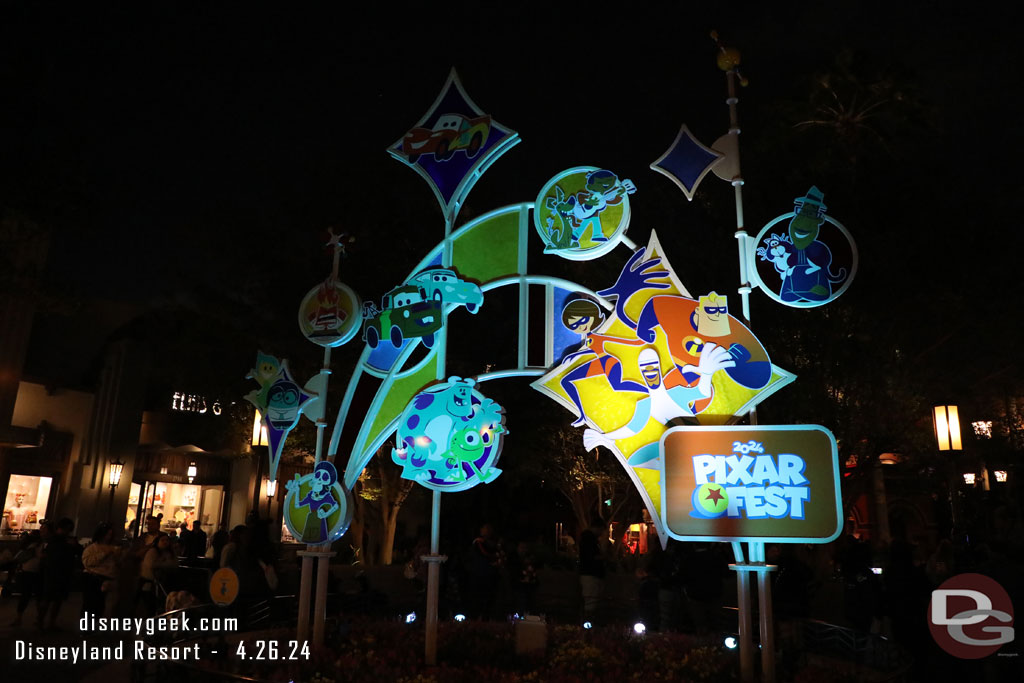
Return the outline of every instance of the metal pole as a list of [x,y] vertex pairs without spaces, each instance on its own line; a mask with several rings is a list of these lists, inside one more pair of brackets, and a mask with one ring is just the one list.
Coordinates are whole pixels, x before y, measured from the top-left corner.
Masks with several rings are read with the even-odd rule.
[[323,644],[324,639],[326,612],[326,604],[330,558],[334,556],[335,552],[317,552],[317,581],[313,633],[313,644],[319,646]]
[[430,555],[420,558],[428,563],[427,601],[425,645],[425,661],[428,666],[436,666],[437,632],[439,592],[439,578],[440,563],[446,561],[447,557],[439,554],[439,530],[441,493],[433,490],[432,505],[431,540]]
[[733,551],[736,562],[729,567],[736,572],[737,582],[738,631],[741,671],[741,682],[746,683],[754,683],[754,665],[752,633],[751,600],[749,574],[740,542],[732,542]]
[[302,558],[300,589],[299,597],[297,638],[301,641],[307,639],[309,635],[310,598],[312,579],[313,560],[309,553],[311,546],[307,546],[307,551],[299,553]]

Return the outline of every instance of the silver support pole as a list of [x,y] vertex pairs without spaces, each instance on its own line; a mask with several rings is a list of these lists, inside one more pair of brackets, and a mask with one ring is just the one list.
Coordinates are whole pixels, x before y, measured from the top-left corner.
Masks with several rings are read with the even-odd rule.
[[754,658],[753,653],[751,603],[749,572],[745,571],[746,565],[741,542],[731,542],[736,564],[730,564],[730,569],[736,571],[737,583],[738,631],[741,671],[741,682],[746,683],[754,683]]
[[315,646],[323,646],[325,628],[326,612],[326,605],[330,558],[334,556],[335,552],[317,552],[317,580],[313,635],[313,642]]
[[439,554],[439,530],[441,493],[433,490],[432,505],[431,540],[430,555],[424,556],[420,559],[428,563],[427,590],[427,603],[425,645],[425,661],[428,666],[434,666],[437,662],[437,627],[438,615],[440,564],[448,558]]
[[302,559],[298,614],[297,638],[301,641],[309,638],[310,614],[310,597],[312,582],[313,559],[310,554],[312,546],[307,546],[307,551],[300,553]]

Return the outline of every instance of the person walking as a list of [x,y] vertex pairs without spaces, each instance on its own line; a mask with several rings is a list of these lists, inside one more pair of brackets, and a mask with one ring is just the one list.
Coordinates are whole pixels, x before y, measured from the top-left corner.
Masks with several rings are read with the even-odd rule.
[[42,565],[43,597],[37,619],[37,626],[41,629],[56,630],[60,608],[69,595],[73,576],[79,557],[80,548],[71,535],[75,524],[70,518],[62,518],[55,526],[54,533],[43,549]]
[[19,552],[15,555],[14,562],[17,569],[16,582],[19,592],[16,616],[11,625],[16,627],[21,625],[23,616],[31,599],[35,596],[37,605],[37,611],[41,613],[42,607],[41,601],[42,585],[42,559],[44,546],[51,534],[49,523],[43,522],[38,531],[33,531],[23,536]]
[[106,609],[106,595],[114,589],[118,574],[118,564],[121,554],[121,549],[114,541],[115,530],[109,523],[104,522],[99,524],[94,533],[92,541],[85,549],[82,556],[83,572],[83,612],[98,616],[104,616]]

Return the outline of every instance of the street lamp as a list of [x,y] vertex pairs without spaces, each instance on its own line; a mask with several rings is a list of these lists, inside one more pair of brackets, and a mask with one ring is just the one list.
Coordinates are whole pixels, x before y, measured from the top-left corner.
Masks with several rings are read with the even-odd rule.
[[118,459],[110,463],[108,479],[110,490],[110,498],[108,506],[108,517],[112,517],[112,509],[115,490],[119,484],[123,473],[124,463]]
[[936,438],[939,451],[957,451],[962,450],[960,423],[958,413],[958,407],[954,405],[934,406],[934,422]]
[[[962,447],[958,407],[954,405],[940,405],[933,408],[934,425],[937,447],[940,452],[947,451],[961,451]],[[954,463],[950,462],[948,470],[948,482],[950,506],[953,529],[950,536],[955,538],[956,530],[960,522],[960,517],[958,513],[959,501],[959,488],[958,477],[954,467]]]
[[192,484],[194,480],[197,475],[197,468],[196,464],[193,460],[187,468],[187,476],[189,484]]
[[260,411],[256,410],[254,413],[254,418],[252,430],[251,445],[254,446],[264,446],[268,445],[267,429],[262,423]]
[[274,497],[276,493],[277,485],[277,479],[271,480],[269,478],[265,478],[266,494],[269,499]]

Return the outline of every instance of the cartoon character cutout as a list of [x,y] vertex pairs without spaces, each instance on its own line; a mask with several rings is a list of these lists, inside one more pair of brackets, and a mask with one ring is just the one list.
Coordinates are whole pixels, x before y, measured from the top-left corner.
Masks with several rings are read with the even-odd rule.
[[494,466],[500,453],[502,436],[505,432],[502,408],[474,388],[475,381],[452,376],[447,382],[425,389],[412,399],[400,417],[397,439],[398,445],[392,452],[392,460],[403,468],[402,476],[435,490],[462,490],[481,482],[490,483],[502,472]]
[[535,207],[535,222],[538,233],[545,243],[545,253],[556,253],[564,257],[577,260],[595,258],[614,246],[628,225],[629,216],[628,195],[636,192],[636,186],[629,179],[621,179],[611,170],[590,167],[578,167],[564,172],[548,182],[538,197]]
[[256,367],[247,375],[247,379],[255,379],[261,388],[250,392],[244,398],[254,405],[267,432],[269,451],[269,475],[271,479],[276,479],[277,468],[287,435],[295,427],[304,411],[318,398],[317,392],[307,387],[301,387],[293,380],[287,365],[287,361],[281,361],[270,355],[259,352]]
[[343,535],[351,521],[352,512],[348,492],[342,489],[338,481],[337,471],[332,462],[324,460],[317,463],[312,473],[302,476],[298,474],[285,484],[287,491],[284,508],[285,522],[295,538],[301,542],[316,545],[328,543]]
[[[834,223],[827,216],[822,193],[815,187],[811,187],[805,196],[796,199],[786,233],[767,233],[767,229],[784,218],[777,219],[763,229],[757,239],[762,245],[755,250],[760,262],[770,262],[779,278],[778,291],[771,291],[782,303],[818,305],[835,298],[833,286],[848,281],[846,268],[840,268],[837,273],[832,271],[833,255],[829,246],[819,238],[822,227],[827,221]],[[845,230],[836,224],[845,237]]]

